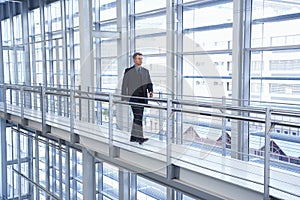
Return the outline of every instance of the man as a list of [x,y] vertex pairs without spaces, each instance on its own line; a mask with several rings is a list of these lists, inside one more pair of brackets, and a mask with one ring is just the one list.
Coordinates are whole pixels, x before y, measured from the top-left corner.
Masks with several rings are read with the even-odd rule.
[[[150,75],[148,70],[142,67],[142,61],[143,59],[142,54],[137,52],[133,56],[134,65],[131,67],[126,69],[124,75],[122,85],[122,95],[129,96],[129,101],[133,103],[148,104],[147,96],[148,92],[151,99],[153,96],[153,85],[151,81]],[[142,144],[148,140],[148,138],[144,138],[143,135],[142,119],[143,119],[144,105],[137,105],[131,104],[131,108],[134,116],[131,134],[130,141],[133,142],[137,142],[140,144]],[[128,100],[128,98],[124,97],[123,96],[122,100]]]

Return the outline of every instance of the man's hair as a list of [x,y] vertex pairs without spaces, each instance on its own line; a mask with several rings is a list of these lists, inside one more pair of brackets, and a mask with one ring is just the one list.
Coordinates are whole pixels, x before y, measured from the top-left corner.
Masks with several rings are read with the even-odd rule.
[[139,52],[137,52],[133,54],[133,59],[137,58],[135,57],[139,55],[140,56],[144,55],[143,54]]

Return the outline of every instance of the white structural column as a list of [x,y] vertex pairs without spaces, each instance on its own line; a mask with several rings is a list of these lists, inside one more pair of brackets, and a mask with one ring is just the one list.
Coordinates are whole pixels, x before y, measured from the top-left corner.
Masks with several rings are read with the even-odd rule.
[[[80,82],[82,91],[87,91],[93,87],[94,87],[94,66],[93,49],[92,26],[92,0],[79,0],[79,19],[80,41]],[[82,100],[82,120],[86,121],[89,117],[88,102],[87,100]],[[89,108],[94,108],[93,103],[91,103]]]
[[175,71],[175,30],[174,32],[175,26],[175,18],[174,20],[175,15],[174,8],[175,0],[167,0],[166,3],[167,16],[166,33],[167,34],[166,41],[167,46],[166,63],[167,64],[166,68],[167,84],[167,88],[166,88],[168,93],[174,94],[175,86],[174,82],[175,76],[174,77]]
[[[128,14],[128,0],[118,0],[117,3],[117,30],[120,36],[117,41],[117,47],[118,71],[118,79],[119,81],[117,91],[120,91],[121,87],[121,83],[122,81],[125,68],[129,67],[129,39],[128,30],[129,32],[128,25],[129,21]],[[128,106],[118,105],[117,108],[117,123],[119,128],[123,130],[129,130],[129,111]]]
[[83,161],[83,199],[90,200],[95,200],[96,198],[96,194],[95,175],[95,164],[93,155],[85,148],[82,149]]
[[[242,98],[243,100],[244,76],[245,71],[244,68],[243,56],[244,38],[243,18],[244,14],[244,1],[240,0],[233,0],[233,33],[232,68],[232,97],[240,101],[233,101],[234,106],[243,106]],[[243,122],[235,120],[232,120],[231,144],[231,148],[232,152],[231,154],[233,158],[241,159],[243,158],[243,154],[248,145],[245,146],[245,142],[244,138],[247,138],[248,132],[244,130]],[[235,114],[241,114],[240,112]]]

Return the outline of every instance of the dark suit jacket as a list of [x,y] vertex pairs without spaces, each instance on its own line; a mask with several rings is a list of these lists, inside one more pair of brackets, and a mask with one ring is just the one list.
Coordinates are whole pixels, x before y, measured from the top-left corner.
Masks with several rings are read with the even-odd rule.
[[[122,90],[121,94],[123,95],[130,96],[148,97],[146,92],[153,92],[153,85],[151,80],[150,75],[148,70],[142,67],[141,70],[141,81],[140,81],[137,70],[135,69],[135,65],[131,67],[126,69],[124,75],[122,85]],[[129,100],[129,98],[122,98],[122,100]],[[141,91],[137,95],[137,90]],[[145,103],[148,103],[147,99],[146,101],[145,99]],[[131,97],[130,100],[132,100]]]

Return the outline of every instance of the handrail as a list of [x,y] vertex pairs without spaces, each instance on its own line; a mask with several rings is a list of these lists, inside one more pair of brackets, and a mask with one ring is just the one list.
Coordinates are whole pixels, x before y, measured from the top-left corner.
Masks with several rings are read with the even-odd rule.
[[[265,114],[266,110],[266,107],[248,106],[234,106],[225,104],[225,105],[220,104],[197,101],[193,100],[179,100],[175,99],[170,101],[174,105],[193,106],[199,108],[203,108],[216,109],[224,111],[231,111],[252,113],[259,114]],[[187,109],[185,108],[172,108],[172,111],[192,114],[196,114],[214,117],[224,118],[228,119],[237,120],[242,120],[261,123],[265,122],[263,118],[250,117],[241,115],[231,114],[225,114],[214,112]],[[45,95],[52,95],[70,97],[70,90],[67,89],[55,88],[40,86],[13,85],[10,84],[0,84],[0,88],[12,89],[13,90],[40,93],[41,87],[45,87]],[[80,95],[74,95],[74,99],[75,98],[90,100],[96,101],[109,102],[109,92],[90,92],[75,90],[75,94],[76,93]],[[270,107],[272,115],[282,115],[292,117],[299,117],[300,113],[298,110],[290,109],[279,109]],[[167,106],[160,105],[146,104],[136,103],[114,99],[113,98],[113,102],[117,104],[130,105],[143,105],[144,107],[158,109],[163,110],[167,110]],[[282,121],[271,119],[271,123],[274,125],[287,126],[296,128],[300,128],[300,124],[290,122],[286,121]],[[150,102],[163,103],[167,104],[167,99],[163,98],[154,98],[134,97],[140,99],[146,99]],[[123,95],[117,94],[113,94],[112,97],[115,98],[130,98],[130,96]]]

